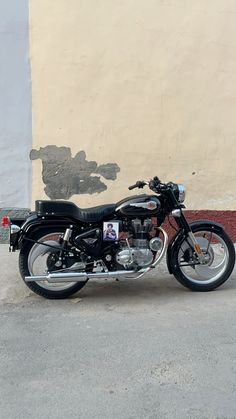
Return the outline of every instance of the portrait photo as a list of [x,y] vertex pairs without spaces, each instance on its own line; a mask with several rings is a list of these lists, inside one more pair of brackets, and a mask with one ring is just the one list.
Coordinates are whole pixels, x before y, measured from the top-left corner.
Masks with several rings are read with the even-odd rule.
[[109,221],[103,223],[103,240],[111,241],[118,240],[119,236],[119,223],[115,221]]

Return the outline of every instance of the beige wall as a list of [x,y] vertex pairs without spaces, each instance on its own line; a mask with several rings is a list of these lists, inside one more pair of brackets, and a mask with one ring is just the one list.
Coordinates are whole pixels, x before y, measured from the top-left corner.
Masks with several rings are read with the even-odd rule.
[[[106,181],[108,191],[91,195],[73,195],[72,200],[81,206],[94,205],[118,200],[127,194],[127,186],[139,179],[147,179],[157,174],[161,179],[177,181],[186,184],[188,193],[186,202],[189,208],[204,209],[232,209],[236,207],[236,58],[236,2],[229,0],[30,0],[30,42],[32,73],[33,122],[33,147],[37,149],[48,145],[69,146],[74,154],[85,149],[88,160],[95,160],[100,164],[107,162],[116,162],[121,169],[116,181]],[[42,162],[36,159],[33,163],[33,199],[46,197],[41,175]]]

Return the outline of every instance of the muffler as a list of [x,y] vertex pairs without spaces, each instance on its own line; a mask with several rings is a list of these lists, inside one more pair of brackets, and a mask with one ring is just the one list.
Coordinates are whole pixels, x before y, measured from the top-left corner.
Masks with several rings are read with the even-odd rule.
[[47,275],[31,276],[24,277],[26,282],[32,282],[48,281],[49,283],[70,282],[84,282],[92,278],[96,279],[115,278],[122,276],[129,277],[133,275],[142,272],[140,271],[129,271],[123,270],[125,271],[103,272],[98,272],[92,273],[80,272],[82,273],[75,272],[53,273]]

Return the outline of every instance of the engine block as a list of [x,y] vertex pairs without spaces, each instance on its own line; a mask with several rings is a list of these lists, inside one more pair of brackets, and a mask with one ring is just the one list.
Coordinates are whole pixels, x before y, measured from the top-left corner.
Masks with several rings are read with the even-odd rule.
[[134,238],[131,246],[127,244],[127,246],[121,250],[117,252],[116,257],[116,262],[125,267],[144,267],[148,266],[152,263],[154,255],[149,246],[148,235],[149,230],[150,232],[151,224],[151,219],[146,219],[142,222],[138,219],[134,219],[132,222],[132,227],[134,235]]
[[138,248],[132,247],[128,248],[128,246],[126,249],[119,251],[116,255],[116,260],[119,264],[124,266],[125,267],[144,267],[148,266],[152,263],[153,259],[153,255],[152,251],[148,248]]

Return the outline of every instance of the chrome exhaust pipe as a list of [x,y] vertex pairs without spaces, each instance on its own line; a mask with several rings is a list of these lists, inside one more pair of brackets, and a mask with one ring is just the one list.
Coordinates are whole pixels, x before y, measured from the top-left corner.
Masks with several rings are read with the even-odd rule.
[[85,272],[65,272],[53,273],[45,275],[33,276],[26,276],[25,279],[26,282],[33,282],[48,281],[49,283],[72,282],[85,282],[90,279],[96,279],[115,278],[123,276],[124,278],[138,279],[142,277],[152,269],[155,268],[158,263],[160,263],[164,256],[165,255],[168,243],[168,236],[166,232],[160,227],[157,228],[163,233],[164,239],[163,247],[160,254],[156,257],[151,266],[135,271],[136,270],[128,271],[124,270],[120,271],[104,272],[93,272],[89,273]]
[[28,282],[33,282],[37,281],[38,282],[47,280],[49,283],[66,282],[84,282],[90,279],[94,278],[98,279],[111,278],[116,278],[120,276],[129,276],[133,274],[137,274],[137,271],[131,270],[133,271],[125,271],[103,272],[88,273],[84,272],[79,273],[75,272],[55,273],[54,273],[46,275],[34,276],[29,276],[25,277],[25,281]]

